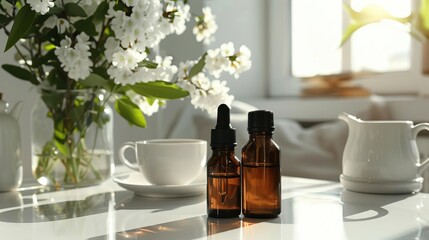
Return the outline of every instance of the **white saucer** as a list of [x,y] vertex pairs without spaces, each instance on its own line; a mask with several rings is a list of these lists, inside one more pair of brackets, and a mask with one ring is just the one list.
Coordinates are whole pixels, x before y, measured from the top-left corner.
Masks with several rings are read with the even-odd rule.
[[375,181],[367,179],[363,179],[346,176],[342,174],[340,176],[340,181],[343,187],[348,190],[352,191],[365,193],[392,194],[403,194],[408,193],[419,192],[422,188],[423,178],[418,178],[408,181]]
[[[206,183],[201,176],[188,185],[153,185],[146,180],[143,175],[138,172],[134,172],[130,173],[127,173],[115,176],[112,180],[125,189],[132,191],[138,196],[153,197],[183,197],[199,195],[204,193],[206,189]],[[204,177],[206,175],[200,174]]]

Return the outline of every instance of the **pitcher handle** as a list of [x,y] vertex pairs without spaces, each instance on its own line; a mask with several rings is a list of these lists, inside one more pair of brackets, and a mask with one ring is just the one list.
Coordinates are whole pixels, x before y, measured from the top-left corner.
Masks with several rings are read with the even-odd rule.
[[425,130],[429,131],[429,123],[421,123],[414,125],[412,128],[412,135],[415,141],[415,139],[416,139],[419,132],[423,130]]
[[[425,130],[429,131],[429,123],[421,123],[412,127],[412,134],[413,140],[416,140],[417,136],[420,131]],[[428,158],[424,160],[424,161],[417,164],[418,170],[419,175],[421,176],[423,172],[429,165],[429,158]]]
[[139,168],[137,163],[131,163],[125,156],[125,154],[124,154],[127,149],[130,148],[134,150],[135,153],[136,149],[135,144],[134,142],[125,142],[121,147],[119,150],[119,158],[121,162],[131,169],[136,170],[134,171],[139,171]]

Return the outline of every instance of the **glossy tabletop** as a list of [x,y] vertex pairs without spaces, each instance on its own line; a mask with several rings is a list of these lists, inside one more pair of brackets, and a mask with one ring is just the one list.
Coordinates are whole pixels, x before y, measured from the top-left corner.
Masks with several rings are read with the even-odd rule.
[[206,217],[206,207],[205,194],[193,197],[171,198],[159,198],[137,197],[133,193],[122,188],[111,180],[97,186],[52,192],[37,187],[25,186],[19,191],[15,192],[0,193],[0,239],[166,239],[307,239],[378,239],[429,239],[429,195],[424,193],[401,195],[373,195],[343,191],[340,183],[308,179],[282,177],[282,213],[278,218],[263,220],[241,218],[229,219],[211,219]]

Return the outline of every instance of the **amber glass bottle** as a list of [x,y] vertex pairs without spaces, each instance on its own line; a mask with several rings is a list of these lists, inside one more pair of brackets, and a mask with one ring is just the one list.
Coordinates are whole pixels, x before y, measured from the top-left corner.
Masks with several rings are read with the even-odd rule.
[[249,112],[248,120],[249,141],[242,147],[242,212],[245,217],[256,218],[270,218],[275,217],[281,213],[281,185],[280,162],[280,150],[278,146],[272,139],[274,129],[273,112],[264,110]]
[[231,129],[229,114],[229,109],[227,105],[223,104],[218,107],[218,114],[217,125],[211,132],[211,146],[213,153],[207,164],[207,213],[209,217],[224,218],[238,217],[241,212],[241,195],[240,164],[239,160],[235,155],[236,138],[235,137],[235,129]]

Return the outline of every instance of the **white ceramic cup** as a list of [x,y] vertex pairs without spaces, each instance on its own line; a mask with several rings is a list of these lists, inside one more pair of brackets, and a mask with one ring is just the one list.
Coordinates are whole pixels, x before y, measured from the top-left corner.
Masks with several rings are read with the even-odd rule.
[[[196,139],[156,139],[133,142],[127,142],[123,144],[119,151],[119,159],[128,167],[141,173],[151,184],[158,185],[185,185],[190,183],[200,174],[206,163],[207,141]],[[134,149],[137,163],[130,162],[125,156],[126,149]]]

